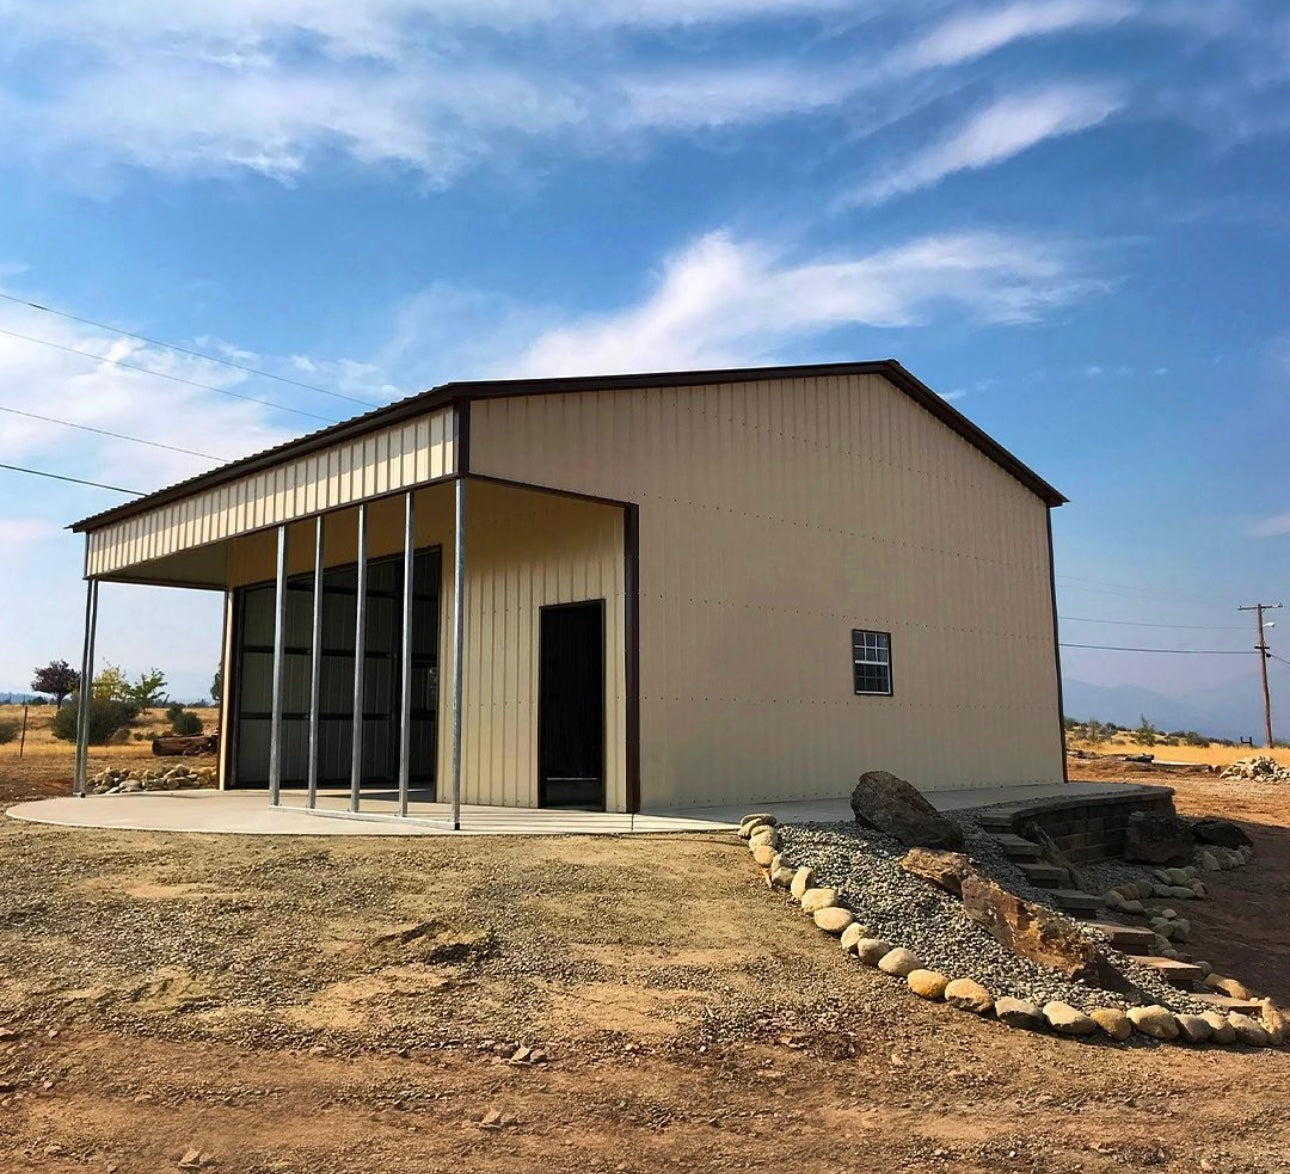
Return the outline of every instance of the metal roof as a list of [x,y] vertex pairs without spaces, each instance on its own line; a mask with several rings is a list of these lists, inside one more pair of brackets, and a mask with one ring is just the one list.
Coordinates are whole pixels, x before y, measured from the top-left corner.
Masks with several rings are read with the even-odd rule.
[[74,523],[70,528],[77,533],[97,529],[327,446],[451,404],[505,396],[644,389],[864,374],[882,375],[1054,508],[1066,502],[1066,497],[893,359],[856,362],[588,376],[449,382],[224,465]]

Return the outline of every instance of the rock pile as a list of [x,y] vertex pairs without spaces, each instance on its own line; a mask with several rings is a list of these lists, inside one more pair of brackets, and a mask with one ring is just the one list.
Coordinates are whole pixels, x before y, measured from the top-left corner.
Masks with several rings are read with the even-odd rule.
[[[904,982],[913,995],[1021,1029],[1123,1041],[1135,1032],[1150,1039],[1194,1044],[1238,1042],[1265,1047],[1286,1039],[1287,1019],[1269,1000],[1263,1003],[1260,1015],[1223,1014],[1163,984],[1125,957],[1113,956],[1140,988],[1126,1000],[1123,994],[1074,982],[1010,955],[1011,975],[983,944],[999,945],[960,914],[958,920],[982,937],[967,950],[936,942],[912,931],[926,928],[927,915],[906,890],[899,919],[885,916],[886,908],[878,903],[880,927],[866,924],[868,909],[849,903],[857,875],[869,886],[922,885],[921,897],[951,901],[946,892],[934,893],[916,873],[937,872],[946,891],[977,875],[963,875],[951,853],[921,853],[916,870],[901,870],[896,846],[886,855],[864,852],[863,830],[848,830],[852,846],[844,883],[824,884],[813,867],[795,866],[789,856],[810,848],[822,871],[832,879],[838,861],[827,852],[819,853],[821,828],[781,828],[773,815],[760,813],[744,817],[739,830],[761,868],[768,887],[782,892],[861,963]],[[1184,918],[1160,916],[1172,935],[1189,929]],[[1227,991],[1230,980],[1209,979],[1208,987]],[[934,919],[937,926],[953,921],[941,914]]]
[[164,768],[139,768],[131,769],[108,767],[87,778],[87,793],[94,795],[133,793],[143,791],[163,791],[212,787],[218,785],[215,767],[192,767],[180,764]]
[[1290,768],[1283,766],[1270,756],[1260,755],[1237,760],[1222,771],[1220,777],[1226,779],[1238,779],[1274,782],[1290,782]]

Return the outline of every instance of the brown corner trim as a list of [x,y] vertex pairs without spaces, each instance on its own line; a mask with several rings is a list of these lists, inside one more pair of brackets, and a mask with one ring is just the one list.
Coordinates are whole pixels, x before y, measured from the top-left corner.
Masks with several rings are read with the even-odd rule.
[[1066,751],[1066,746],[1063,686],[1055,577],[1055,565],[1052,528],[1052,514],[1050,508],[1046,513],[1050,592],[1054,654],[1058,704],[1057,718],[1063,782],[1069,783],[1069,770]]
[[465,477],[470,471],[470,447],[471,433],[470,426],[471,420],[470,401],[464,399],[455,401],[454,408],[456,423],[456,475]]
[[640,733],[640,668],[639,563],[639,507],[635,504],[624,505],[624,603],[626,638],[625,661],[626,812],[634,814],[640,812],[641,758]]

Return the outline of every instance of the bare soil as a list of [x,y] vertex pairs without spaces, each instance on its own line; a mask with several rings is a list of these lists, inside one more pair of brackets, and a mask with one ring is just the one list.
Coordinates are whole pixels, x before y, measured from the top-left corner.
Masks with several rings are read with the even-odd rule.
[[[214,1171],[507,1171],[544,1164],[557,1171],[790,1170],[811,1174],[853,1169],[1003,1171],[1274,1171],[1290,1169],[1290,1051],[1191,1050],[1140,1042],[1126,1048],[1018,1033],[909,995],[899,983],[852,961],[763,885],[735,837],[288,839],[83,831],[0,820],[0,1171],[175,1171],[187,1150],[205,1152]],[[1269,989],[1286,981],[1289,792],[1239,796],[1202,775],[1178,783],[1180,807],[1241,818],[1260,845],[1255,865],[1214,878],[1214,899],[1190,914],[1215,964]],[[66,786],[67,766],[0,759],[0,804]],[[523,1044],[543,1047],[549,1062],[513,1065],[497,1054]]]

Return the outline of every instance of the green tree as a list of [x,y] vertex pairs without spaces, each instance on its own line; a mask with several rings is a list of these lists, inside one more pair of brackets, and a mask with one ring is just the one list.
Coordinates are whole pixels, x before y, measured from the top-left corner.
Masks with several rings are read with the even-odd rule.
[[222,686],[223,666],[221,665],[214,673],[210,690],[210,694],[213,702],[217,705],[220,703],[222,694]]
[[1132,741],[1138,745],[1150,746],[1155,744],[1162,732],[1147,719],[1145,715],[1140,715],[1140,725],[1131,734]]
[[141,709],[158,706],[165,700],[166,678],[163,672],[154,667],[145,673],[140,673],[137,681],[131,683],[119,665],[108,664],[94,678],[92,688],[94,697],[104,700],[120,702],[133,707],[136,713]]

